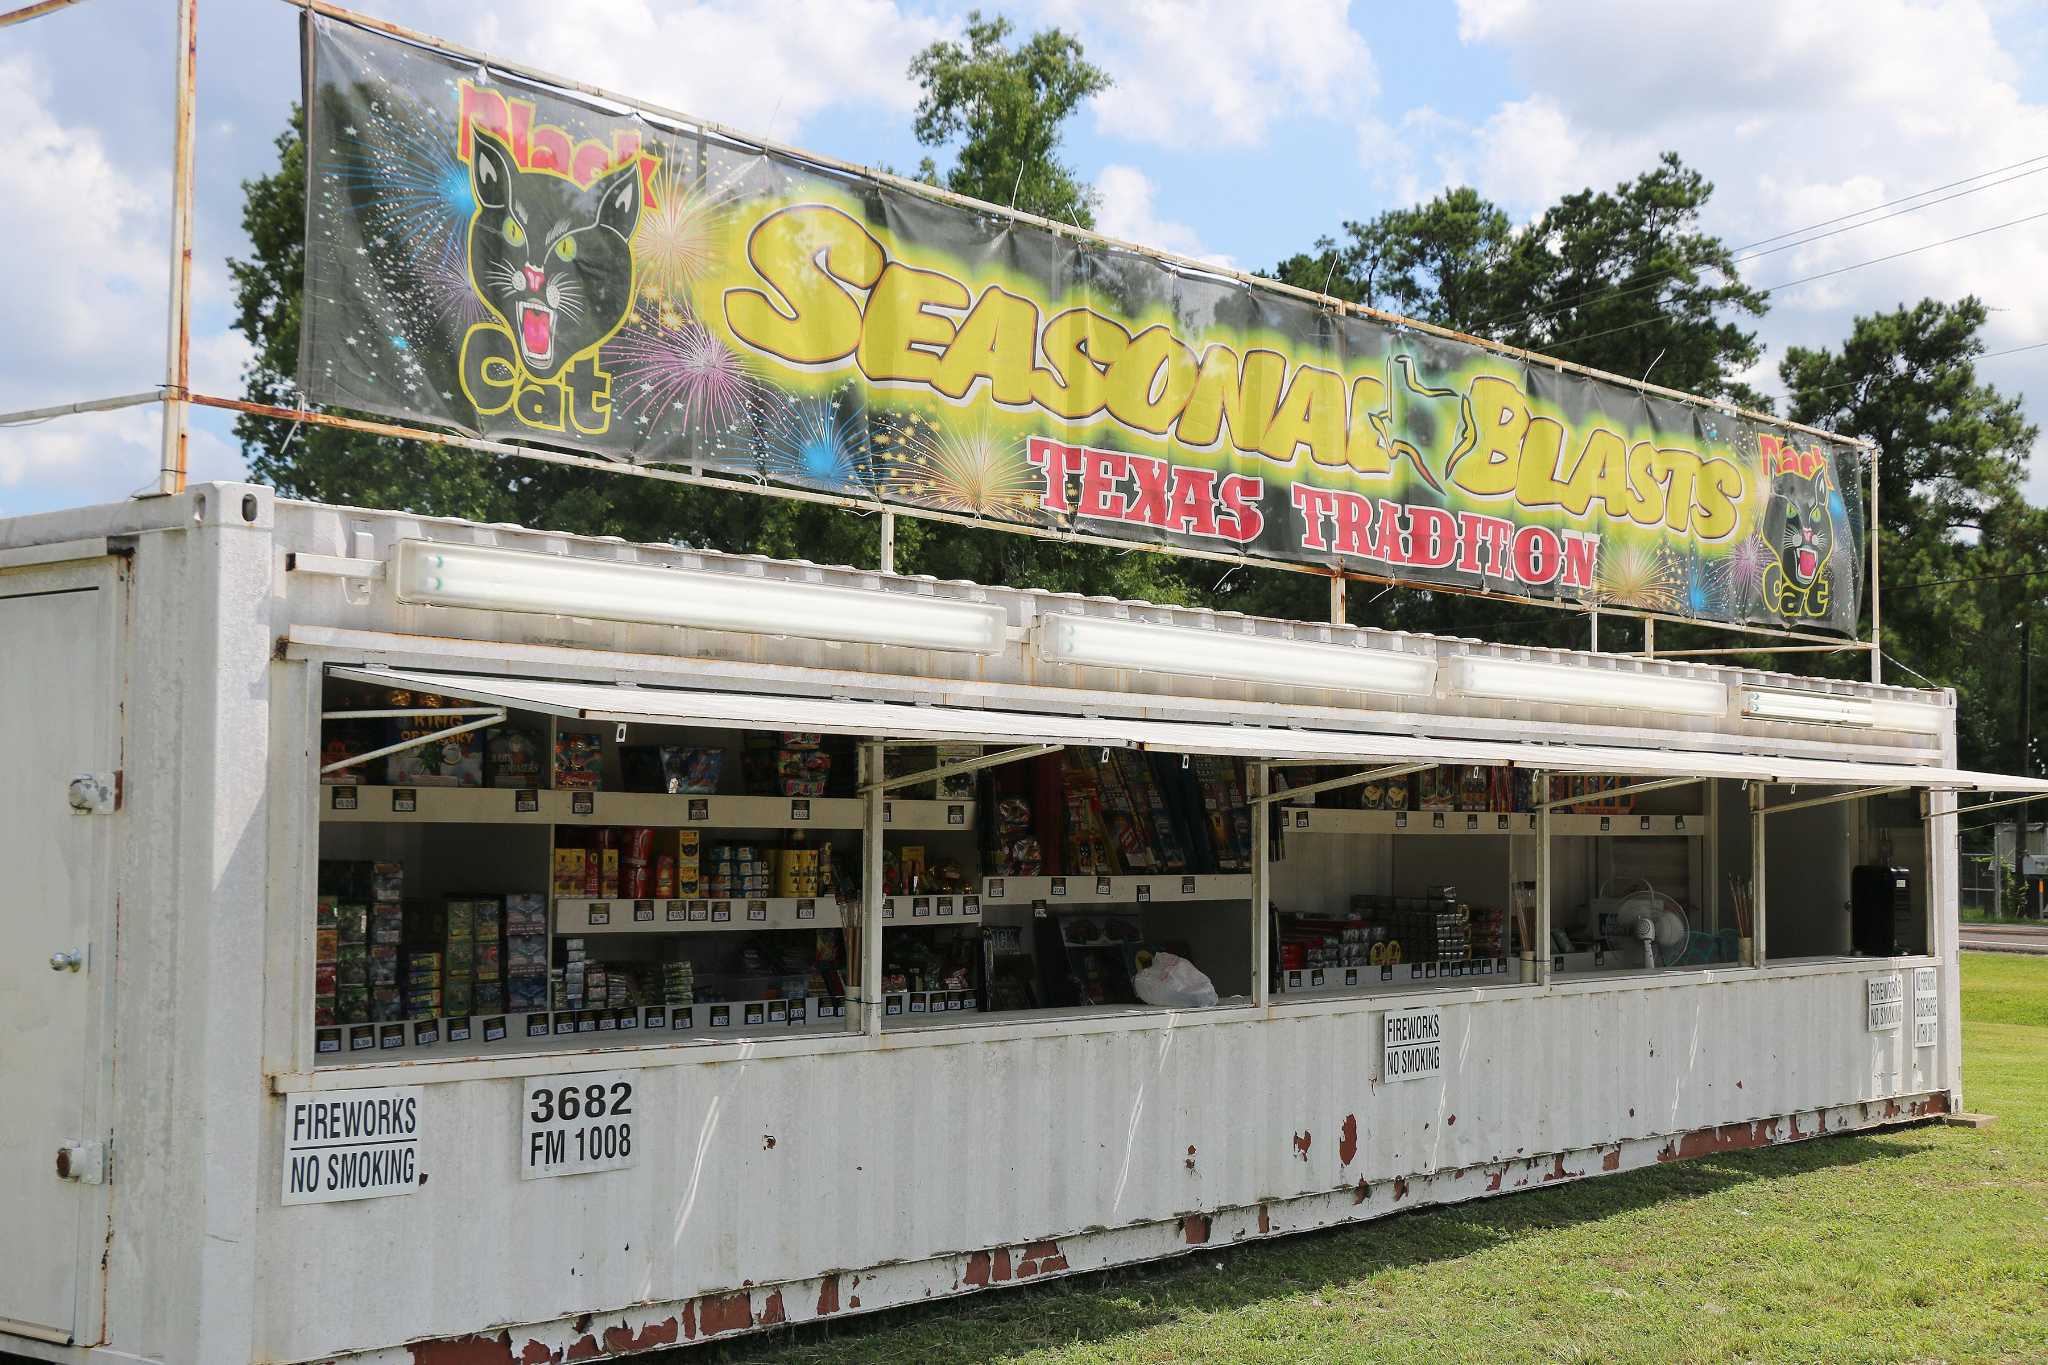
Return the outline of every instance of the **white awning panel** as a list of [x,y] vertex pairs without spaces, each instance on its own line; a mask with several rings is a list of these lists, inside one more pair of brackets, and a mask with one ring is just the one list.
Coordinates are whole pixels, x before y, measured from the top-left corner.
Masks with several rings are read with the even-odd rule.
[[419,670],[335,667],[335,677],[500,705],[572,719],[611,723],[659,723],[726,728],[804,731],[931,742],[1117,747],[1290,762],[1371,765],[1411,760],[1640,777],[1722,778],[1804,786],[1923,787],[1988,792],[2048,792],[2048,781],[1927,766],[1700,751],[1465,740],[1375,732],[1174,722],[888,702],[486,676]]

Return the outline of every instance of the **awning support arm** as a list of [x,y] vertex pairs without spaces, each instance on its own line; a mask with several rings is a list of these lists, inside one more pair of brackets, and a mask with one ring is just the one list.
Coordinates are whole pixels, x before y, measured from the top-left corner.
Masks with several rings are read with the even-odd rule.
[[1270,792],[1252,797],[1252,805],[1257,806],[1291,799],[1328,790],[1407,775],[1437,766],[1435,763],[1405,763],[1361,771],[1282,791]]
[[[459,726],[438,730],[323,766],[319,771],[323,776],[357,766],[372,760],[439,742],[454,736],[487,728],[505,721],[507,714],[501,707],[484,711],[481,718]],[[324,718],[371,717],[382,715],[413,716],[427,714],[479,714],[478,707],[446,710],[424,711],[322,713]]]
[[1811,798],[1759,807],[1758,814],[1767,815],[1890,794],[1913,789],[1905,786],[1896,785],[1861,788],[1829,796]]
[[2048,794],[2036,794],[2007,797],[1965,806],[1958,804],[1952,814],[1962,816],[1993,808],[2003,807],[2030,802],[2048,802]]
[[1015,747],[939,765],[923,771],[884,778],[862,785],[859,790],[864,795],[872,791],[889,791],[903,787],[1034,758],[1057,752],[1066,746],[1057,742]]
[[1643,793],[1702,782],[1704,777],[1675,777],[1637,783],[1536,803],[1536,810],[1558,809],[1587,802]]

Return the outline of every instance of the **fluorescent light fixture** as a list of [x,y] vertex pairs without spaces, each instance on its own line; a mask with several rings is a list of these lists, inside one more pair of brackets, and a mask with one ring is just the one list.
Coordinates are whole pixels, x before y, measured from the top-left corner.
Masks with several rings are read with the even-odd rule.
[[1745,718],[1848,726],[1869,727],[1875,723],[1874,704],[1870,699],[1783,691],[1747,690],[1743,698],[1743,714]]
[[406,540],[393,553],[398,600],[449,607],[583,617],[593,619],[987,654],[1000,653],[1006,641],[1007,613],[998,605],[855,589],[507,549]]
[[1451,690],[1462,695],[1514,702],[1620,708],[1705,716],[1725,716],[1728,705],[1725,685],[1717,680],[1589,668],[1509,659],[1470,657],[1451,661]]
[[1350,646],[1270,638],[1202,628],[1062,614],[1042,617],[1037,628],[1036,649],[1041,659],[1070,665],[1140,670],[1190,676],[1223,678],[1280,685],[1421,695],[1432,690],[1437,662],[1429,656]]
[[1875,699],[1872,703],[1873,711],[1873,726],[1878,729],[1923,734],[1941,734],[1947,729],[1949,709],[1940,705]]

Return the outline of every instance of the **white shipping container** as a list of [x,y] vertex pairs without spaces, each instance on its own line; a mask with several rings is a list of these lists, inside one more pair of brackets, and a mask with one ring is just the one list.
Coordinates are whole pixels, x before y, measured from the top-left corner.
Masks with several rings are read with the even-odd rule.
[[[212,484],[172,497],[0,521],[0,699],[11,771],[0,791],[4,931],[0,1227],[38,1230],[0,1246],[0,1347],[51,1361],[513,1361],[634,1351],[957,1294],[1685,1158],[1930,1117],[1961,1106],[1955,933],[1957,793],[2048,787],[1954,770],[1954,695],[1690,664],[1387,634],[285,502],[260,487]],[[818,929],[848,925],[845,996],[801,991],[750,1027],[742,999],[720,1035],[704,999],[680,1031],[666,1003],[486,1032],[483,1018],[368,1024],[371,1048],[314,1016],[320,860],[401,848],[424,896],[549,887],[546,830],[670,823],[837,837],[866,863],[862,896],[825,905]],[[882,840],[974,852],[983,812],[903,788],[800,797],[386,787],[377,776],[323,782],[323,713],[352,679],[437,694],[483,719],[513,711],[599,735],[610,762],[621,730],[798,731],[987,749],[1225,755],[1249,760],[1254,860],[1249,873],[1009,878],[883,897]],[[988,1012],[971,991],[913,987],[883,1000],[884,936],[919,923],[1040,923],[1123,914],[1176,927],[1224,997],[1211,1009],[1090,1006]],[[1416,691],[1372,693],[1049,662],[1040,628],[1063,615],[1431,660]],[[1645,789],[1639,810],[1405,810],[1263,803],[1272,761],[1352,774],[1439,763],[1611,775]],[[1356,903],[1507,900],[1518,882],[1540,886],[1538,952],[1376,962],[1360,929],[1354,959],[1290,965],[1292,914],[1343,924]],[[750,899],[561,896],[579,934],[700,940],[749,924]],[[1888,951],[1857,953],[1850,870],[1876,859],[1907,870]],[[1461,686],[1472,661],[1540,665],[1599,694],[1586,703],[1509,701]],[[1389,1012],[1426,1011],[1438,1051],[1398,1085],[1381,1076]],[[1776,719],[1755,712],[1755,693],[1838,698],[1853,724]],[[1677,959],[1642,960],[1665,917],[1633,884],[1653,884],[1689,916]],[[810,897],[759,900],[761,930],[813,932]],[[1728,877],[1757,876],[1761,919],[1736,949]],[[567,616],[545,609],[559,569],[602,583]],[[505,554],[465,589],[453,551]],[[683,621],[693,591],[725,602],[714,627]],[[762,584],[793,613],[732,614]],[[458,884],[500,866],[507,887]],[[1595,901],[1628,920],[1602,933]]]

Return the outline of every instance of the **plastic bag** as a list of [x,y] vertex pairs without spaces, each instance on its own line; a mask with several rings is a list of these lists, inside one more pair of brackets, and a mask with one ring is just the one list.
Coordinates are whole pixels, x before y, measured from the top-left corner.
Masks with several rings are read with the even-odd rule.
[[1152,954],[1150,962],[1132,975],[1133,988],[1141,1001],[1152,1006],[1187,1008],[1214,1006],[1219,998],[1211,980],[1188,960],[1171,953],[1157,952]]

